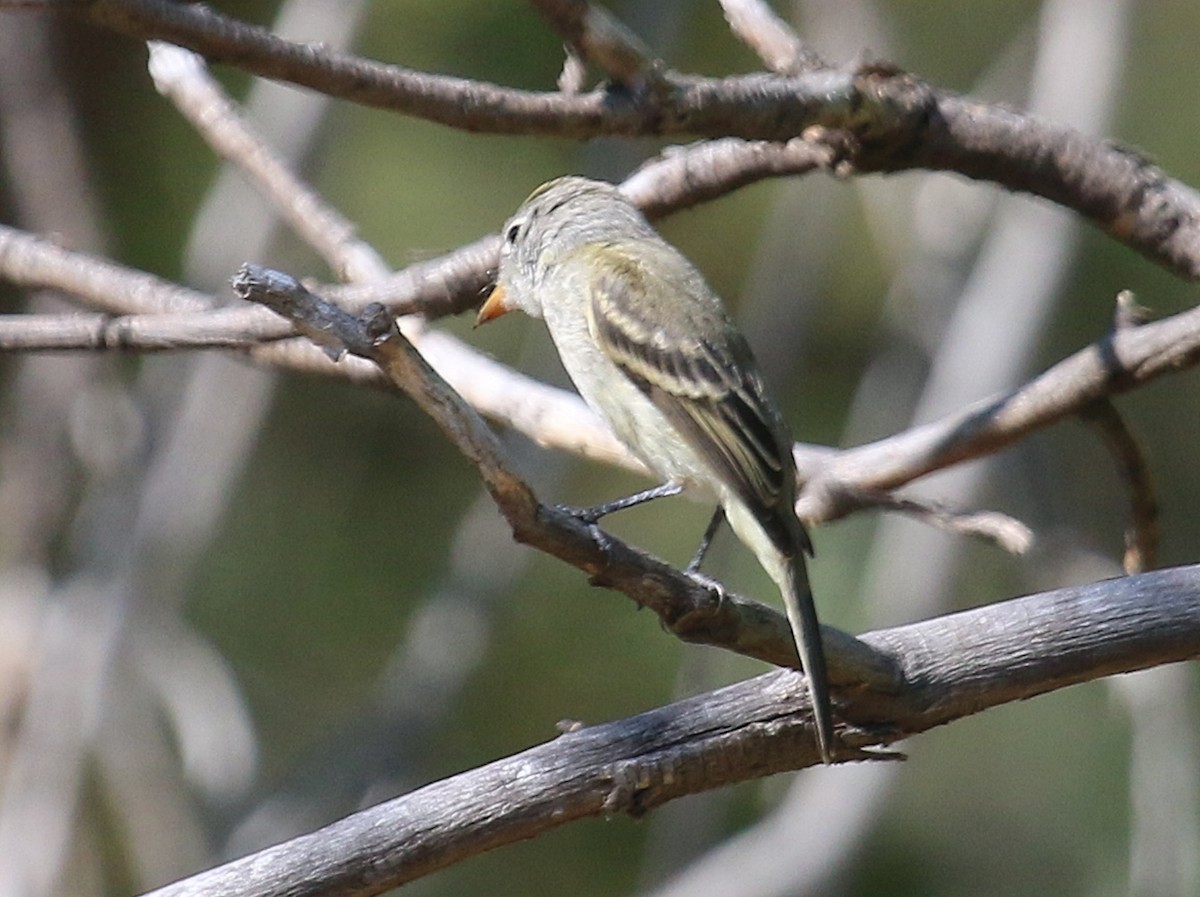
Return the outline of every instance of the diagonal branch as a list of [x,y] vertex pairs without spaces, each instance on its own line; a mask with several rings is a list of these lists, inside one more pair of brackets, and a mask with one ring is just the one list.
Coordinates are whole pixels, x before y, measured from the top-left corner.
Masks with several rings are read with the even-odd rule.
[[299,178],[250,125],[196,55],[178,47],[158,42],[150,42],[148,67],[158,91],[171,99],[179,110],[218,155],[237,164],[253,185],[259,188],[294,230],[325,259],[341,279],[362,281],[379,279],[388,273],[389,267],[370,246],[356,236],[354,224],[322,200],[311,187]]
[[782,74],[795,74],[808,70],[817,70],[828,67],[815,51],[805,46],[796,34],[770,7],[764,0],[720,0],[725,17],[734,35],[757,53],[769,70]]
[[[779,670],[626,719],[583,728],[521,753],[429,785],[308,834],[154,891],[154,897],[275,897],[287,894],[366,897],[410,881],[479,853],[532,837],[580,818],[624,812],[637,816],[678,797],[816,763],[801,678]],[[855,744],[886,744],[992,707],[1100,677],[1200,657],[1200,566],[1189,566],[1033,595],[863,636],[863,641],[896,661],[904,671],[905,691],[900,696],[854,695],[839,704],[839,716],[860,726],[846,735]]]
[[798,453],[797,458],[806,487],[798,505],[805,519],[826,520],[840,516],[844,497],[838,494],[839,484],[849,482],[862,489],[888,491],[931,472],[971,459],[996,452],[1035,431],[1079,412],[1097,400],[1119,394],[1165,374],[1177,372],[1200,363],[1200,306],[1154,323],[1115,331],[1072,355],[1004,397],[983,400],[940,419],[875,442],[837,452],[825,450],[823,454]]
[[84,299],[91,308],[118,314],[127,313],[150,314],[199,311],[212,308],[215,304],[213,298],[203,293],[180,286],[145,272],[138,271],[95,256],[70,250],[55,243],[0,223],[0,276],[14,285],[30,288],[51,287]]
[[659,66],[648,49],[640,39],[604,9],[582,0],[531,0],[531,4],[536,8],[582,60],[593,62],[613,76],[618,83],[637,89],[643,88],[658,72]]
[[[587,572],[593,584],[614,588],[657,614],[665,627],[685,641],[714,645],[776,664],[798,667],[799,662],[786,618],[764,605],[729,593],[720,593],[705,581],[689,576],[558,509],[541,504],[526,483],[510,467],[498,440],[477,414],[404,337],[382,305],[367,309],[359,320],[308,292],[290,276],[249,264],[238,273],[233,286],[242,298],[263,304],[292,321],[300,331],[328,350],[344,350],[375,362],[392,383],[413,399],[437,424],[464,457],[474,465],[517,539]],[[843,632],[822,626],[832,682],[845,686],[867,684],[884,693],[897,687],[895,674],[886,661]]]

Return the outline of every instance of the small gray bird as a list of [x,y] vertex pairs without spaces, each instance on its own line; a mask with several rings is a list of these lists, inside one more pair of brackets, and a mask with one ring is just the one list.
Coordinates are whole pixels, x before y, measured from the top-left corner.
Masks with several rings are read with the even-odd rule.
[[[545,321],[566,370],[584,400],[609,423],[615,433],[665,484],[646,496],[684,492],[695,499],[719,505],[739,539],[748,546],[781,591],[812,701],[818,745],[824,763],[833,760],[834,737],[825,659],[804,556],[812,546],[795,512],[796,474],[789,431],[764,384],[749,345],[697,269],[653,229],[640,212],[613,185],[578,177],[562,177],[537,188],[505,225],[497,285],[478,314],[480,324],[515,308]],[[608,508],[628,506],[629,502],[613,502]]]

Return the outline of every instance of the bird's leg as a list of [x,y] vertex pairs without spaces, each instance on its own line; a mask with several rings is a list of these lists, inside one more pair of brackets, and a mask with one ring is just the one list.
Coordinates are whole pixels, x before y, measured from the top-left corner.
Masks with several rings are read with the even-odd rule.
[[721,582],[701,572],[699,568],[718,530],[725,519],[725,513],[722,507],[718,506],[708,524],[695,554],[683,572],[695,581],[711,589],[717,594],[719,602],[723,602],[727,596],[726,590]]
[[[608,550],[611,544],[604,532],[596,523],[601,518],[618,511],[624,511],[626,507],[634,507],[656,499],[664,499],[671,495],[678,495],[684,488],[677,483],[662,483],[661,485],[630,495],[590,507],[572,507],[568,505],[556,505],[558,510],[573,517],[587,527],[605,559],[605,567],[608,567]],[[594,585],[604,585],[604,573],[594,573],[590,581]]]
[[698,573],[704,558],[707,553],[716,534],[725,519],[725,515],[723,507],[718,506],[709,522],[696,552],[684,571],[685,573],[692,574]]
[[586,524],[594,525],[602,518],[612,513],[630,508],[659,498],[677,495],[682,491],[682,486],[674,483],[666,483],[635,494],[593,506],[581,508],[559,505],[559,509]]
[[[586,525],[605,558],[605,568],[609,563],[610,545],[609,537],[596,524],[603,516],[660,498],[678,495],[682,490],[682,486],[674,483],[666,483],[635,494],[598,505],[582,508],[563,505],[557,505],[557,509],[573,517]],[[595,585],[603,585],[603,571],[591,575],[590,581]]]

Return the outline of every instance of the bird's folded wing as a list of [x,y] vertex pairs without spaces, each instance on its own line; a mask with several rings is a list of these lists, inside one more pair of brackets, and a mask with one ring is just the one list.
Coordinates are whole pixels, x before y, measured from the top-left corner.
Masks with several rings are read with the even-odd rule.
[[652,401],[689,444],[751,510],[780,550],[789,555],[797,549],[794,514],[789,507],[794,491],[794,471],[786,431],[765,396],[763,385],[747,343],[711,295],[690,296],[670,309],[655,301],[663,289],[707,290],[698,278],[679,278],[680,282],[650,283],[646,279],[655,277],[629,255],[609,251],[589,259],[588,317],[593,336],[619,369]]

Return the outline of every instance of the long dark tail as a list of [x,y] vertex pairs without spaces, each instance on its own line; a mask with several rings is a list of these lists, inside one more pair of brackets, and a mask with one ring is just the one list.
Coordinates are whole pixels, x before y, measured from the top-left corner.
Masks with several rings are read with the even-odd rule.
[[798,552],[788,560],[790,566],[787,581],[779,584],[799,657],[808,683],[819,749],[824,763],[832,763],[834,741],[832,712],[829,692],[827,668],[817,615],[807,574],[805,559],[802,553]]

